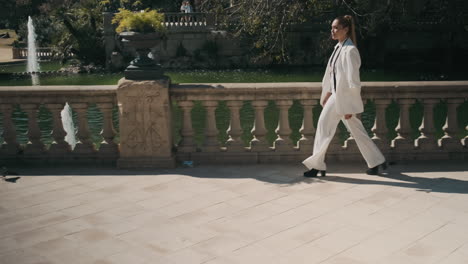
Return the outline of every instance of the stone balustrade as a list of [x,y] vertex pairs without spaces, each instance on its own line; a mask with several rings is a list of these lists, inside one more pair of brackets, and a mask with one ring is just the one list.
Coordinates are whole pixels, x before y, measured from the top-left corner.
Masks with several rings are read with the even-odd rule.
[[[112,112],[116,103],[116,86],[15,86],[13,87],[0,87],[0,108],[3,126],[3,135],[4,142],[0,150],[0,159],[10,161],[14,160],[46,161],[72,161],[76,160],[113,162],[119,156],[118,144],[114,141],[116,134],[113,125]],[[76,133],[77,144],[74,149],[65,141],[66,134],[62,122],[61,112],[67,102],[77,114]],[[98,150],[90,138],[90,131],[88,123],[87,111],[90,105],[96,105],[103,115],[101,134],[103,139]],[[23,147],[17,142],[17,133],[14,124],[12,114],[16,107],[27,113],[28,125],[27,133],[28,141]],[[41,106],[49,110],[52,117],[51,131],[52,143],[48,146],[41,141],[41,131],[39,125],[38,113]]]
[[[171,84],[167,81],[131,81],[122,79],[118,86],[49,86],[25,87],[0,87],[0,105],[3,143],[0,152],[0,160],[26,159],[71,160],[120,160],[121,167],[131,167],[144,159],[144,166],[163,166],[167,162],[191,160],[197,163],[259,163],[300,162],[312,153],[315,130],[314,124],[319,110],[320,83],[227,83],[205,84]],[[452,81],[448,82],[363,82],[363,101],[372,103],[372,138],[389,160],[468,159],[468,138],[463,130],[467,124],[458,125],[467,113],[462,113],[459,108],[468,99],[468,81]],[[361,156],[352,136],[342,143],[337,133],[329,149],[327,158],[338,160],[362,160]],[[60,114],[66,101],[76,113],[77,144],[73,151],[64,139],[65,135]],[[102,142],[98,150],[91,138],[87,109],[94,103],[103,114],[102,127]],[[38,125],[38,110],[41,105],[45,106],[52,114],[52,143],[48,146],[41,141],[41,132]],[[17,140],[17,134],[12,116],[16,106],[28,114],[28,143],[20,145]],[[192,111],[197,105],[205,110],[205,125],[202,144],[196,140],[197,135],[193,124],[200,120],[192,120]],[[266,108],[273,103],[278,110],[276,136],[273,142],[267,140],[267,133],[273,133],[265,121]],[[242,140],[243,131],[241,111],[247,102],[253,110],[253,121],[248,132],[251,137],[250,143]],[[221,104],[230,109],[225,121],[229,123],[226,140],[220,141],[222,131],[217,126],[217,112]],[[302,126],[297,132],[291,127],[291,106],[300,104],[303,119]],[[419,136],[414,137],[415,127],[410,113],[416,103],[423,109],[419,129]],[[434,122],[435,109],[442,105],[447,113],[444,127]],[[389,128],[387,120],[389,107],[399,108],[398,123]],[[118,100],[119,108],[120,135],[116,134],[113,124],[112,112]],[[173,113],[174,107],[180,108],[180,119],[176,120]],[[300,138],[295,144],[291,138],[292,133],[300,133]],[[172,143],[172,136],[180,133],[180,141]],[[176,127],[180,121],[180,131],[171,131],[170,127]],[[442,129],[445,134],[439,138],[435,134]],[[153,159],[151,155],[162,155],[163,159]],[[120,147],[114,140],[120,136]],[[394,128],[396,136],[389,136]]]
[[169,31],[186,30],[191,30],[206,29],[210,30],[214,29],[215,23],[214,14],[208,13],[200,13],[195,12],[191,13],[164,13],[165,17],[165,21],[164,23],[166,27]]
[[[37,58],[41,60],[49,60],[57,56],[58,55],[58,51],[53,48],[47,47],[43,47],[45,48],[37,48],[36,50]],[[12,58],[15,59],[27,59],[28,55],[28,49],[26,48],[12,48]],[[69,54],[70,57],[73,54]]]
[[[179,160],[193,160],[200,163],[228,163],[233,162],[250,163],[295,162],[301,161],[312,153],[315,129],[313,121],[313,109],[319,106],[321,87],[320,83],[220,83],[216,84],[184,84],[172,85],[170,93],[172,101],[177,102],[183,113],[181,140],[177,154]],[[371,101],[375,106],[375,118],[372,138],[389,160],[397,160],[420,159],[424,160],[437,159],[467,159],[468,149],[466,145],[467,137],[461,140],[457,136],[460,132],[457,123],[457,108],[468,99],[468,81],[452,82],[371,82],[363,83],[363,102]],[[354,139],[350,137],[342,144],[337,133],[329,148],[327,159],[346,160],[358,160],[362,159]],[[194,132],[190,113],[195,101],[201,101],[206,110],[205,140],[199,149],[194,142]],[[255,112],[251,143],[246,147],[240,138],[241,133],[239,109],[245,101],[250,101]],[[273,101],[280,110],[276,132],[277,137],[271,146],[265,139],[266,133],[264,111],[269,101]],[[303,108],[303,124],[299,131],[302,136],[295,146],[290,138],[291,132],[288,111],[296,99]],[[218,142],[219,131],[216,126],[215,111],[220,101],[225,101],[230,111],[230,126],[226,132],[229,137],[226,142]],[[447,120],[443,130],[446,134],[440,139],[435,137],[434,109],[441,101],[447,104]],[[411,137],[410,109],[417,101],[423,105],[423,118],[419,127],[420,135],[416,140]],[[400,108],[398,125],[394,128],[398,135],[394,138],[388,138],[387,116],[386,111],[393,101]]]

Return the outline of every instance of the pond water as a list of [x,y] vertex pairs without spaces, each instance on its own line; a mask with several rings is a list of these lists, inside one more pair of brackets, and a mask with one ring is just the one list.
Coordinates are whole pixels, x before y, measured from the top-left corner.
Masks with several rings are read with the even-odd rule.
[[[173,83],[207,83],[230,82],[238,83],[241,82],[316,82],[321,81],[324,69],[321,67],[277,67],[266,69],[240,69],[218,70],[166,70],[164,74],[168,75]],[[423,71],[424,72],[374,69],[361,69],[361,81],[425,81],[448,80],[468,80],[468,74],[463,72],[453,72],[447,73]],[[117,84],[118,80],[123,77],[123,73],[108,73],[104,74],[77,74],[50,76],[41,76],[41,85],[108,85]],[[2,73],[24,72],[26,65],[0,65],[0,86],[18,86],[31,85],[31,78],[24,76],[12,79],[11,75],[2,75]],[[44,71],[54,71],[59,70],[62,66],[56,62],[42,62],[40,68]]]
[[[290,68],[229,70],[199,70],[183,71],[167,70],[165,74],[170,77],[173,83],[204,83],[227,82],[312,82],[321,81],[323,69],[290,67]],[[467,79],[463,73],[444,74],[407,72],[403,73],[380,70],[364,70],[361,75],[362,81],[398,81],[435,80],[460,80]],[[50,76],[41,77],[41,85],[95,85],[116,84],[119,79],[123,77],[122,73],[115,74],[93,74]],[[247,146],[252,137],[251,132],[254,120],[254,111],[250,102],[246,101],[241,109],[241,124],[243,131],[242,138]],[[195,140],[199,145],[204,141],[205,110],[198,101],[192,111],[192,120],[195,133]],[[95,105],[88,108],[88,119],[93,141],[99,145],[103,138],[99,135],[102,128],[102,115]],[[292,131],[291,139],[295,142],[301,137],[299,130],[302,124],[303,108],[296,100],[289,111],[290,123]],[[225,102],[220,102],[219,106],[216,111],[216,118],[220,141],[225,142],[228,138],[226,131],[229,126],[229,110]],[[271,144],[276,138],[275,130],[277,126],[279,110],[272,101],[265,110],[265,120],[268,131],[267,139]],[[52,118],[50,112],[42,106],[39,112],[39,125],[41,129],[43,143],[51,143]],[[18,141],[22,144],[27,143],[27,115],[18,106],[14,112],[13,117],[18,134]],[[393,139],[396,135],[395,128],[398,122],[399,109],[397,103],[392,103],[387,110],[387,126],[389,130],[388,138]],[[410,110],[410,116],[412,127],[412,137],[416,139],[419,135],[418,128],[422,122],[423,108],[420,103],[416,103]],[[437,138],[443,135],[442,127],[445,122],[446,112],[446,105],[442,101],[435,109],[435,125]],[[466,102],[458,108],[459,138],[464,137],[468,133],[463,129],[468,123],[468,103]],[[375,105],[369,101],[361,118],[370,135],[375,115]],[[5,78],[0,78],[0,86],[32,85],[30,79],[22,77],[17,79]],[[179,131],[181,127],[182,114],[177,105],[173,105],[174,119],[175,143],[180,140]],[[26,65],[11,65],[7,66],[0,66],[0,77],[2,72],[19,72]],[[41,63],[41,68],[47,71],[58,70],[61,66],[56,62]],[[344,125],[340,123],[340,138],[343,142],[348,136]],[[316,126],[321,108],[317,106],[314,110],[314,122]],[[114,125],[118,132],[118,116],[117,109],[114,109]],[[0,113],[0,133],[3,129],[3,119]],[[77,124],[77,117],[74,111],[73,116],[75,124]]]

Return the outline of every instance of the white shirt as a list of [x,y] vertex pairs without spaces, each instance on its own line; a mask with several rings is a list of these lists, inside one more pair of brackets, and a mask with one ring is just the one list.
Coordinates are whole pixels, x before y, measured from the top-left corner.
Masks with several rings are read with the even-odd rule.
[[[329,59],[324,77],[322,81],[322,92],[320,101],[322,105],[325,97],[328,92],[335,93],[336,99],[336,110],[339,115],[351,114],[355,114],[363,112],[363,102],[360,94],[361,90],[361,86],[359,69],[361,64],[361,61],[358,49],[354,45],[351,39],[349,38],[342,43],[338,43],[334,48],[338,48],[332,61]],[[335,69],[336,83],[336,91],[334,90],[333,69]]]

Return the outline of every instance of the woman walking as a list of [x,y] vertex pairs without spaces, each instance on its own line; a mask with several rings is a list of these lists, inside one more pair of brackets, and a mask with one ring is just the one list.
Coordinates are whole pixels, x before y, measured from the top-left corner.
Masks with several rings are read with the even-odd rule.
[[327,65],[326,71],[322,83],[322,92],[320,101],[323,108],[318,122],[314,144],[313,155],[302,162],[310,170],[303,173],[305,177],[316,177],[319,170],[322,176],[326,176],[326,165],[324,161],[327,149],[334,136],[338,124],[341,119],[355,140],[360,151],[366,161],[369,168],[367,174],[376,176],[379,172],[379,166],[386,170],[386,165],[385,158],[377,147],[369,137],[361,122],[356,116],[356,114],[363,112],[363,105],[360,93],[361,89],[359,70],[361,63],[359,52],[356,46],[355,27],[353,19],[350,15],[336,17],[331,26],[331,38],[338,41]]

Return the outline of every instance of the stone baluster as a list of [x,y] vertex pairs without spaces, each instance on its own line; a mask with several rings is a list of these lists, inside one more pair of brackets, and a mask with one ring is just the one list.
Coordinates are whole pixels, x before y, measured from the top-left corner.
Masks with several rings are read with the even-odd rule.
[[311,154],[313,150],[314,138],[315,130],[313,122],[313,107],[317,104],[317,100],[300,100],[300,102],[303,107],[303,121],[301,129],[299,131],[302,135],[297,144],[300,151]]
[[88,123],[87,115],[88,103],[71,103],[70,106],[77,112],[78,122],[78,130],[76,135],[79,140],[76,144],[75,149],[74,147],[73,153],[80,155],[88,155],[96,152],[95,146],[91,139]]
[[242,101],[228,101],[227,104],[230,110],[230,125],[227,131],[229,138],[226,143],[227,151],[245,151],[244,145],[241,139],[242,131],[240,120],[240,116],[239,112],[241,107],[242,107],[243,103]]
[[114,141],[115,136],[116,134],[115,129],[113,123],[113,113],[112,115],[114,105],[111,103],[98,103],[97,106],[103,114],[103,125],[101,133],[100,133],[103,138],[99,150],[99,156],[104,157],[116,157],[119,151],[118,146]]
[[29,142],[27,143],[24,151],[26,155],[40,155],[45,152],[46,148],[45,149],[45,144],[41,140],[41,132],[38,123],[38,114],[39,104],[21,104],[20,107],[27,113],[28,117],[28,136]]
[[375,120],[374,125],[371,130],[375,135],[371,138],[381,151],[385,153],[389,150],[390,146],[387,136],[388,130],[386,123],[386,108],[390,105],[391,101],[390,99],[375,99],[374,103],[376,108]]
[[203,145],[202,150],[206,152],[216,152],[220,151],[220,145],[218,140],[218,136],[219,132],[216,126],[215,112],[218,102],[216,101],[203,101],[202,104],[206,109],[206,114],[205,137],[205,141]]
[[66,133],[63,127],[61,116],[61,112],[64,107],[64,103],[60,104],[45,104],[46,108],[48,108],[52,115],[52,120],[53,124],[52,125],[53,129],[52,130],[52,136],[54,140],[50,146],[49,152],[51,156],[62,156],[71,152],[71,147],[65,140]]
[[16,131],[12,118],[13,109],[13,105],[9,104],[0,104],[0,110],[3,115],[3,133],[2,135],[5,141],[2,145],[1,150],[5,155],[15,155],[19,153],[21,149],[19,143],[17,142]]
[[255,111],[255,116],[254,125],[251,131],[253,138],[250,143],[251,150],[258,152],[267,151],[271,150],[266,139],[267,130],[265,126],[264,111],[268,104],[268,101],[252,101],[252,105]]
[[288,109],[292,106],[293,102],[292,100],[277,100],[276,103],[279,109],[279,120],[277,129],[275,131],[278,136],[274,143],[274,149],[277,151],[289,151],[293,149],[292,141],[290,138],[292,131],[289,124],[289,120]]
[[392,147],[398,150],[407,151],[414,149],[414,142],[411,138],[411,127],[409,117],[409,110],[411,105],[415,103],[415,99],[398,99],[398,103],[400,107],[399,122],[395,130],[398,134],[396,138],[392,140]]
[[446,122],[443,128],[445,134],[439,141],[440,146],[445,150],[461,150],[462,146],[461,141],[457,139],[456,134],[458,131],[458,125],[457,110],[458,106],[464,102],[464,99],[460,98],[448,98],[447,101],[447,115]]
[[423,99],[424,109],[424,113],[421,125],[419,128],[421,135],[415,141],[416,147],[422,150],[435,150],[439,149],[437,141],[435,137],[434,118],[434,108],[436,104],[441,100],[437,99]]
[[193,101],[181,101],[177,103],[181,107],[183,114],[183,120],[181,132],[182,137],[181,141],[178,146],[178,152],[190,153],[196,151],[196,145],[194,139],[194,132],[193,128],[192,123],[191,111],[194,105]]

